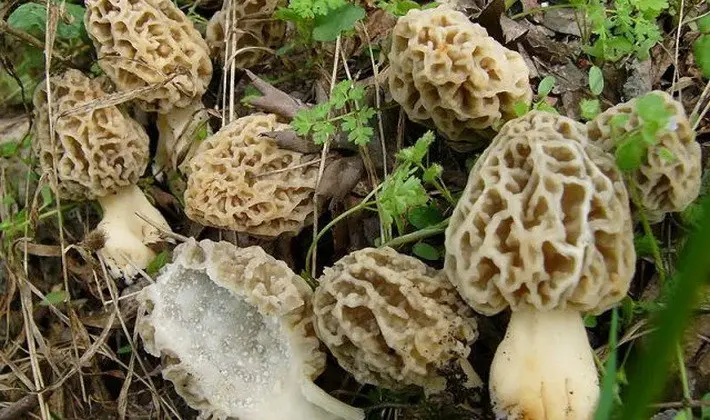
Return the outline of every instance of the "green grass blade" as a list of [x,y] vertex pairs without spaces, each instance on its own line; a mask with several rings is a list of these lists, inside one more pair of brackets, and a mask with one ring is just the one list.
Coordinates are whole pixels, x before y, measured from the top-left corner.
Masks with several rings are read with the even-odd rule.
[[606,364],[605,373],[602,382],[602,387],[600,401],[595,414],[594,420],[605,420],[609,419],[612,411],[616,384],[617,354],[618,330],[618,313],[617,308],[613,308],[608,346],[610,351]]
[[657,329],[651,334],[643,352],[638,357],[630,372],[629,385],[626,391],[625,403],[620,418],[627,420],[645,420],[649,418],[649,406],[660,393],[664,387],[676,345],[681,339],[685,328],[698,299],[700,290],[707,282],[710,269],[710,260],[707,256],[710,245],[710,199],[706,198],[701,202],[704,216],[697,229],[690,237],[681,255],[677,265],[677,273],[666,305],[654,319],[654,325]]

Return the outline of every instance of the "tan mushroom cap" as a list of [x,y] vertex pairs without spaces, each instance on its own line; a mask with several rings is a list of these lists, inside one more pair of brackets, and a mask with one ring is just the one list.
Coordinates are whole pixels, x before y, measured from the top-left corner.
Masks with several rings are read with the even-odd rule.
[[152,91],[141,94],[136,100],[142,109],[149,112],[167,113],[174,107],[185,107],[202,96],[206,90],[212,75],[212,64],[209,57],[207,44],[184,13],[170,0],[86,0],[85,26],[96,47],[99,58],[98,64],[121,91],[129,91],[159,84],[174,76],[170,82]]
[[533,111],[506,124],[472,169],[466,187],[447,227],[445,269],[449,278],[469,304],[480,313],[492,316],[509,306],[514,310],[524,307],[533,307],[539,310],[566,309],[595,313],[603,312],[625,296],[635,268],[632,225],[627,194],[622,177],[612,157],[587,141],[585,126],[565,117],[538,111]]
[[[284,39],[286,31],[286,22],[274,19],[272,16],[277,7],[285,3],[280,0],[247,0],[233,3],[236,20],[232,20],[232,26],[235,30],[235,39],[232,48],[233,54],[239,51],[235,58],[234,65],[240,68],[248,68],[257,64],[264,56],[264,51],[259,49],[241,50],[250,47],[279,47]],[[224,62],[225,46],[225,28],[228,14],[223,10],[215,13],[209,21],[206,31],[206,40],[213,57],[217,57],[220,62]]]
[[421,122],[432,122],[441,132],[454,141],[473,140],[473,131],[494,127],[501,119],[506,120],[514,117],[514,105],[519,102],[530,103],[532,92],[529,82],[529,71],[520,54],[504,47],[488,35],[484,28],[471,22],[465,15],[446,6],[440,6],[434,9],[422,10],[412,10],[398,20],[392,35],[392,47],[389,57],[390,62],[389,85],[392,96],[405,110],[410,119]]
[[283,261],[276,260],[259,247],[239,248],[227,242],[200,241],[191,239],[175,248],[172,262],[163,269],[156,282],[141,291],[137,300],[147,304],[149,314],[137,325],[146,348],[153,355],[165,355],[162,375],[175,384],[177,392],[193,407],[209,418],[276,419],[280,415],[263,413],[288,410],[288,403],[296,413],[307,403],[301,395],[301,378],[311,381],[324,370],[326,360],[314,331],[311,302],[312,291],[303,279],[294,274]]
[[42,171],[51,171],[56,157],[59,193],[64,199],[77,200],[93,199],[108,195],[120,188],[135,184],[147,166],[149,155],[149,138],[141,125],[116,106],[95,107],[68,114],[64,114],[83,103],[102,98],[107,95],[102,86],[106,79],[90,79],[77,70],[71,69],[60,75],[50,78],[53,119],[59,117],[54,125],[55,142],[53,147],[50,135],[49,112],[45,82],[39,85],[33,97],[35,121],[35,137],[33,141],[33,150],[38,157]]
[[393,389],[416,385],[432,390],[440,390],[446,381],[436,371],[454,358],[467,358],[470,350],[468,346],[477,337],[477,325],[470,310],[460,298],[443,273],[434,270],[415,258],[401,254],[391,248],[368,248],[356,251],[346,256],[324,271],[314,297],[315,326],[318,336],[327,346],[343,368],[352,373],[358,381]]
[[190,164],[187,188],[185,192],[186,214],[193,220],[206,225],[243,232],[258,236],[274,237],[286,232],[297,233],[312,219],[318,165],[300,165],[318,158],[313,155],[307,155],[279,148],[273,139],[261,135],[266,132],[288,129],[288,125],[278,122],[275,114],[253,114],[234,121],[201,143]]
[[[651,93],[661,97],[665,103],[666,109],[673,113],[671,126],[657,135],[657,146],[649,149],[648,154],[642,165],[631,175],[639,189],[641,201],[649,218],[653,221],[661,221],[666,213],[682,211],[698,197],[701,184],[701,154],[700,145],[695,140],[695,135],[682,104],[664,91],[655,91]],[[636,110],[637,98],[615,106],[598,115],[595,119],[587,123],[589,137],[592,142],[606,151],[612,151],[615,147],[611,121],[616,115],[628,115],[628,121],[618,130],[616,135],[620,136],[639,128],[642,122]],[[668,150],[676,157],[670,161],[660,155],[663,147]]]

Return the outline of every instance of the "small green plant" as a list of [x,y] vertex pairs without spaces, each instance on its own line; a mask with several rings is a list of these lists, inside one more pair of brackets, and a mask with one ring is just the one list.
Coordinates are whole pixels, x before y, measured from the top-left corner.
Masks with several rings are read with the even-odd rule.
[[[361,86],[355,86],[352,81],[347,80],[339,83],[334,87],[329,102],[316,105],[312,108],[299,111],[290,124],[298,134],[304,136],[310,135],[316,144],[322,144],[331,136],[340,130],[348,133],[348,140],[357,145],[366,145],[372,139],[374,132],[368,121],[375,115],[376,111],[364,103],[365,88]],[[336,116],[331,116],[333,111],[342,111],[348,108],[351,110]]]
[[295,42],[310,46],[313,41],[333,41],[342,33],[353,29],[356,23],[365,17],[365,10],[359,6],[349,3],[345,0],[290,0],[288,7],[278,9],[275,14],[275,18],[293,23],[300,38]]
[[425,9],[437,7],[440,4],[436,2],[427,3],[422,5],[412,0],[379,0],[377,3],[377,7],[384,10],[389,13],[397,17],[406,15],[410,10],[417,9]]
[[604,86],[604,80],[602,72],[600,68],[596,66],[592,66],[590,69],[588,79],[588,84],[591,92],[595,97],[594,99],[584,99],[580,102],[581,116],[587,120],[593,120],[601,111],[600,101],[596,97],[600,95],[602,93]]
[[571,0],[571,5],[583,11],[585,16],[584,22],[581,26],[582,34],[586,44],[584,51],[591,56],[604,61],[615,61],[632,54],[643,60],[649,58],[649,50],[662,39],[661,31],[658,26],[657,21],[662,12],[668,9],[668,2],[664,0],[614,0],[612,6],[607,8],[607,2],[600,0]]
[[554,77],[549,75],[542,79],[538,85],[537,95],[537,99],[531,106],[524,102],[519,102],[514,105],[514,110],[517,116],[519,117],[524,115],[532,109],[534,110],[538,110],[555,114],[560,114],[547,100],[549,95],[555,87],[556,81]]
[[696,63],[701,70],[705,78],[710,79],[710,15],[701,18],[698,22],[698,28],[701,35],[694,43],[694,55]]

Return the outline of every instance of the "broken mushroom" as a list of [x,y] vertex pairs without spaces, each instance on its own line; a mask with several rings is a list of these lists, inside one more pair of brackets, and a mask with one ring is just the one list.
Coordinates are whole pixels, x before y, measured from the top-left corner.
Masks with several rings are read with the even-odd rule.
[[445,271],[462,296],[477,312],[490,316],[509,308],[512,312],[505,338],[498,348],[491,367],[489,387],[496,414],[511,419],[589,419],[593,416],[599,392],[597,372],[583,322],[582,313],[598,314],[605,311],[625,297],[635,269],[635,255],[632,225],[626,188],[613,157],[588,142],[585,126],[565,117],[538,111],[533,111],[506,124],[471,170],[467,185],[452,215],[446,233]]
[[192,23],[171,0],[148,0],[140,1],[118,0],[86,0],[85,26],[97,50],[98,64],[120,91],[137,93],[136,104],[145,112],[158,112],[158,124],[160,135],[157,153],[158,168],[165,166],[177,167],[177,157],[185,154],[193,141],[193,134],[188,129],[195,129],[195,122],[207,119],[200,100],[211,79],[213,69],[206,43]]
[[365,413],[330,396],[312,382],[324,369],[326,360],[312,326],[311,288],[281,261],[276,260],[258,247],[238,248],[229,243],[190,239],[174,249],[173,261],[164,268],[155,283],[143,289],[137,299],[146,304],[149,313],[137,324],[147,352],[163,358],[162,376],[174,383],[176,390],[189,405],[208,418],[238,418],[242,420],[363,420]]
[[515,116],[514,107],[518,102],[531,103],[532,92],[528,78],[529,70],[520,54],[504,47],[488,35],[484,28],[471,22],[464,14],[443,5],[433,9],[421,10],[413,9],[398,20],[392,35],[392,46],[389,58],[391,65],[389,76],[389,86],[393,99],[398,102],[413,121],[426,123],[431,122],[451,141],[479,141],[480,131],[492,128]]
[[[442,391],[447,381],[438,370],[454,360],[469,366],[466,358],[470,351],[469,345],[477,337],[477,325],[470,310],[460,298],[443,273],[430,268],[416,258],[401,254],[389,247],[361,249],[346,256],[324,271],[314,296],[315,328],[317,334],[335,356],[342,367],[354,375],[357,381],[396,390],[415,384],[430,392]],[[471,368],[472,381],[479,380]]]
[[313,202],[318,171],[318,155],[308,155],[279,148],[266,133],[288,129],[288,125],[278,122],[275,114],[253,114],[234,121],[201,143],[190,165],[185,200],[185,210],[188,217],[205,225],[247,233],[256,236],[272,238],[284,233],[297,233],[312,220],[314,207]]
[[[249,68],[258,63],[264,55],[264,49],[281,46],[285,35],[286,27],[285,22],[273,18],[273,14],[277,7],[284,4],[279,0],[249,0],[245,1],[232,3],[232,17],[229,21],[232,28],[232,41],[229,52],[235,66],[239,68]],[[207,26],[206,33],[206,40],[212,54],[220,62],[224,63],[226,43],[225,38],[229,9],[214,13]]]
[[[669,126],[660,131],[656,136],[657,144],[650,148],[640,167],[631,174],[631,178],[638,189],[641,204],[651,222],[661,222],[666,213],[682,211],[698,197],[701,184],[701,145],[695,141],[695,133],[685,113],[683,105],[666,92],[654,91],[650,94],[657,95],[663,100],[666,109],[673,114]],[[630,101],[614,106],[587,123],[588,133],[590,140],[606,151],[612,151],[616,148],[615,140],[639,128],[642,122],[636,109],[637,98]],[[611,122],[619,116],[626,116],[624,123],[617,127]],[[668,151],[672,156],[666,156]]]
[[100,99],[107,95],[102,86],[105,79],[90,79],[77,70],[69,70],[62,74],[50,78],[52,104],[51,115],[54,120],[54,136],[50,131],[50,112],[45,82],[40,84],[34,94],[35,132],[33,147],[43,171],[50,173],[56,168],[59,196],[69,200],[98,200],[103,210],[103,218],[96,229],[105,235],[105,245],[99,252],[104,258],[112,275],[131,277],[140,269],[144,268],[157,255],[147,246],[161,241],[159,229],[148,223],[135,214],[141,214],[157,226],[169,231],[170,227],[160,213],[147,199],[136,183],[148,164],[149,150],[149,138],[142,127],[117,106],[95,106],[79,109],[75,108],[87,102]]

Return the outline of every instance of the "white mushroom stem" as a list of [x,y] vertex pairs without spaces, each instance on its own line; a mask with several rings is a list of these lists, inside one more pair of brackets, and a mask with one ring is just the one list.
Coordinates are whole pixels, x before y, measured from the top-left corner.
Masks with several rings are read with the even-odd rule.
[[166,114],[158,114],[156,122],[159,133],[159,137],[154,171],[157,173],[167,167],[171,169],[178,169],[182,162],[187,162],[196,148],[195,136],[199,127],[206,122],[209,117],[201,101],[196,101],[185,108],[174,108]]
[[103,218],[96,229],[102,231],[105,237],[105,245],[98,253],[104,258],[111,275],[116,278],[123,276],[130,278],[137,274],[139,269],[144,269],[157,254],[146,245],[157,243],[162,240],[159,229],[142,219],[139,214],[161,228],[171,232],[170,227],[162,215],[147,199],[139,187],[134,185],[120,189],[114,194],[99,198],[98,200],[103,209]]
[[492,363],[489,382],[491,397],[497,416],[501,418],[539,420],[589,420],[593,417],[599,395],[599,382],[592,351],[585,330],[581,313],[571,310],[537,311],[533,309],[513,311],[504,339],[498,348]]
[[305,399],[312,404],[333,415],[331,418],[342,420],[362,420],[366,417],[363,410],[349,405],[333,397],[324,391],[312,382],[304,378],[301,383],[301,391]]

